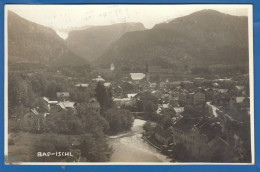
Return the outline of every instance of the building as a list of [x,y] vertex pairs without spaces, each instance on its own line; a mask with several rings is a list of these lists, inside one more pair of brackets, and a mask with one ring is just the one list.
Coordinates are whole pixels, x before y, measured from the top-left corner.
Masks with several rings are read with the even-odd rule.
[[229,105],[229,109],[234,111],[235,112],[240,112],[245,113],[249,115],[250,113],[250,101],[249,97],[234,97],[234,96],[230,98]]
[[189,105],[194,105],[194,94],[196,93],[193,92],[188,94],[187,95],[186,100],[186,104]]
[[202,152],[204,152],[207,150],[202,150],[206,148],[206,142],[207,138],[201,135],[200,135],[198,130],[194,130],[193,127],[200,122],[200,119],[198,118],[181,118],[173,127],[173,143],[181,143],[185,146],[186,150],[190,152],[193,156],[201,156]]
[[110,88],[111,87],[111,83],[109,82],[105,82],[104,85],[106,88]]
[[100,82],[105,83],[105,81],[100,75],[96,78],[92,79],[92,81]]
[[116,108],[121,108],[121,106],[131,106],[132,104],[131,98],[114,98],[113,101],[113,106]]
[[112,92],[113,97],[118,98],[122,98],[123,96],[123,90],[121,86],[115,86],[117,87],[113,87]]
[[205,90],[204,88],[205,94],[205,101],[213,101],[214,97],[214,90],[210,88],[206,88]]
[[154,139],[161,144],[165,145],[165,146],[169,145],[172,141],[172,131],[169,127],[169,129],[166,129],[166,130],[159,126],[157,126],[154,131]]
[[145,74],[143,73],[130,73],[131,80],[136,84],[139,84],[141,80],[143,80],[145,78]]
[[181,115],[182,112],[184,112],[184,107],[173,107],[176,114],[177,115]]
[[158,103],[158,99],[154,96],[148,91],[144,91],[139,93],[135,96],[136,100],[143,102],[142,103],[142,111],[145,112],[149,112],[153,110],[156,111],[156,109],[158,109],[157,105]]
[[226,93],[221,93],[223,94],[214,94],[214,96],[213,100],[214,104],[221,105],[219,106],[224,106],[228,107],[228,106],[230,102],[230,98],[234,97]]
[[76,106],[75,102],[67,101],[61,101],[63,102],[58,102],[60,103],[56,104],[56,111],[58,112],[63,111],[71,113],[73,115],[76,113],[75,108],[75,104]]
[[56,95],[57,95],[57,99],[60,101],[67,101],[68,100],[70,95],[69,96],[69,92],[57,92]]
[[150,78],[152,79],[150,80],[159,81],[164,81],[168,79],[172,80],[174,76],[173,73],[174,75],[173,69],[169,68],[163,68],[160,66],[149,66],[149,70],[146,72],[148,73]]
[[54,100],[52,100],[52,101],[47,98],[48,97],[45,97],[41,98],[45,101],[43,101],[45,105],[43,106],[45,107],[44,110],[49,111],[54,107],[56,106],[54,105],[58,104],[58,101]]
[[82,91],[86,91],[89,85],[90,84],[83,83],[78,84],[74,85],[80,90]]
[[197,91],[199,92],[195,92],[193,95],[193,103],[194,105],[203,104],[205,103],[205,93],[201,91]]
[[120,84],[121,90],[122,88],[122,93],[127,94],[135,92],[136,86],[132,81],[122,81]]
[[[230,147],[229,146],[228,142],[222,138],[221,127],[219,123],[213,121],[209,121],[211,120],[207,118],[188,118],[184,117],[176,122],[173,126],[172,133],[172,142],[176,144],[178,143],[182,143],[186,149],[191,155],[197,159],[207,161],[211,158],[214,157],[214,153],[216,152],[216,147],[220,150],[225,150]],[[221,146],[215,146],[218,145],[221,144]]]
[[185,89],[189,89],[194,88],[194,82],[190,81],[182,81],[180,85],[181,85],[181,87]]
[[170,97],[169,102],[171,105],[175,107],[179,106],[179,98],[177,97]]

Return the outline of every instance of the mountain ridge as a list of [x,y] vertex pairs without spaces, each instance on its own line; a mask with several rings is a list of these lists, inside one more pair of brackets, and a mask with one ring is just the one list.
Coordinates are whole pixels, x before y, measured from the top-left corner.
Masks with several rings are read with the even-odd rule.
[[177,18],[167,23],[156,24],[152,29],[141,31],[130,32],[125,34],[108,50],[98,59],[92,63],[98,66],[107,67],[112,63],[119,67],[125,64],[139,65],[140,64],[144,66],[146,64],[166,66],[174,66],[190,64],[197,65],[205,65],[241,63],[248,63],[248,25],[247,17],[234,16],[221,13],[214,10],[202,10],[189,15]]
[[62,38],[59,37],[54,30],[48,27],[35,23],[23,18],[12,11],[8,11],[8,60],[11,62],[18,62],[23,61],[32,62],[36,62],[54,65],[56,66],[71,65],[78,65],[88,63],[87,61],[79,57],[69,50],[66,46]]
[[103,54],[103,52],[109,48],[112,43],[116,41],[124,34],[128,32],[130,32],[138,30],[144,30],[145,28],[142,23],[136,23],[131,22],[127,23],[120,23],[111,25],[93,26],[84,30],[78,30],[69,32],[68,38],[66,40],[66,44],[69,49],[79,56],[88,60],[88,61],[92,61],[99,57],[99,56]]

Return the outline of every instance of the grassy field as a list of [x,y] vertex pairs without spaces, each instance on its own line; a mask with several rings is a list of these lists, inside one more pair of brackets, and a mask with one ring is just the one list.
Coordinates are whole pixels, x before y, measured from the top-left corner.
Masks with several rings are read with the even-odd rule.
[[[60,157],[55,159],[47,157],[37,158],[37,151],[52,151],[53,147],[52,143],[50,143],[50,138],[63,141],[65,140],[70,142],[66,144],[71,144],[75,139],[79,137],[80,136],[71,135],[51,134],[47,133],[39,134],[35,134],[23,132],[18,132],[20,133],[9,133],[9,137],[8,156],[6,161],[7,163],[22,162],[27,162],[48,161],[61,161]],[[45,149],[43,150],[38,150],[40,144]],[[10,144],[10,140],[12,140],[13,144]]]

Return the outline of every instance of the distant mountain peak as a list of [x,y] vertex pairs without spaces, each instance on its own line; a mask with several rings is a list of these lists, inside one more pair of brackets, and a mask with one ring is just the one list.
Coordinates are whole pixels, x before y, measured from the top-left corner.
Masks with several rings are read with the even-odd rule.
[[88,60],[89,61],[93,61],[101,56],[104,52],[106,50],[123,35],[129,32],[144,30],[145,30],[144,24],[140,23],[128,22],[130,23],[118,23],[110,25],[93,26],[89,28],[83,30],[79,30],[71,31],[68,36],[66,40],[67,47],[79,56]]
[[[147,30],[131,32],[124,34],[119,40],[114,43],[112,47],[105,52],[101,57],[94,62],[94,64],[103,66],[109,66],[108,64],[114,63],[117,68],[119,68],[125,64],[136,66],[140,65],[143,66],[147,63],[153,65],[159,65],[163,67],[177,67],[184,66],[188,64],[199,65],[213,65],[218,63],[225,64],[232,64],[236,63],[241,64],[248,64],[248,21],[247,17],[234,16],[225,14],[215,10],[201,10],[193,13],[189,15],[177,18],[167,23],[158,24],[151,29]],[[182,57],[190,57],[187,59]]]
[[8,11],[8,60],[11,62],[19,62],[23,61],[36,63],[42,63],[60,66],[65,65],[72,65],[83,64],[87,62],[87,61],[79,57],[69,50],[65,45],[64,40],[59,37],[54,30],[45,26],[40,25],[25,19],[21,17],[12,11]]

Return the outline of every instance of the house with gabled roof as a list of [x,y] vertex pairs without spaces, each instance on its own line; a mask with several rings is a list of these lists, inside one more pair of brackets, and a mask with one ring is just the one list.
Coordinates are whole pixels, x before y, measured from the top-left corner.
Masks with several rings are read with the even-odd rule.
[[[222,138],[221,128],[220,124],[207,118],[199,118],[183,117],[174,123],[172,131],[172,142],[176,144],[178,143],[182,143],[185,147],[186,149],[192,156],[202,160],[208,160],[210,157],[215,156],[211,153],[215,150],[213,145],[216,144],[220,139],[220,141],[224,140],[224,144],[228,142]],[[221,139],[217,138],[220,137]],[[229,144],[226,145],[229,146]]]
[[158,127],[155,127],[154,133],[154,137],[156,141],[166,146],[170,144],[172,141],[172,132],[171,128],[165,129],[164,129],[160,126],[156,126]]
[[75,102],[67,101],[64,101],[60,102],[57,104],[56,105],[55,111],[59,112],[62,111],[68,112],[74,115],[76,112],[75,107],[76,103]]

